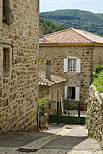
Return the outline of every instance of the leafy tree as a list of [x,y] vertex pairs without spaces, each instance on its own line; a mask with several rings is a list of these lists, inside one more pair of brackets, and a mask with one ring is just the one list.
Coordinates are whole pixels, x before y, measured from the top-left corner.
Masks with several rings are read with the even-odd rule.
[[41,20],[44,24],[44,33],[46,34],[57,31],[68,28],[73,27],[73,28],[82,29],[87,31],[90,32],[103,36],[103,13],[94,13],[87,11],[83,11],[75,9],[64,9],[66,10],[61,10],[46,12],[40,13]]
[[65,28],[57,24],[53,23],[54,22],[47,20],[42,19],[44,18],[40,18],[40,23],[41,21],[44,25],[44,34],[48,34],[54,32],[65,29]]

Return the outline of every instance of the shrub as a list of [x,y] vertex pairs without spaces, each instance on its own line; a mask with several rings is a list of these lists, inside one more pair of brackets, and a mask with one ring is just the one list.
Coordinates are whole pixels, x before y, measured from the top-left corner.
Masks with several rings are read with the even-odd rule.
[[93,83],[96,87],[97,90],[101,93],[103,93],[103,70],[101,73],[100,72],[96,78],[94,78],[94,82]]
[[103,71],[103,65],[99,66],[96,66],[95,71],[94,69],[95,77],[97,77],[100,72]]
[[93,131],[89,130],[88,131],[88,135],[89,137],[93,137],[93,133],[94,135]]
[[48,98],[44,97],[45,98],[39,98],[38,101],[39,113],[39,115],[44,115],[44,107],[46,107],[48,103]]

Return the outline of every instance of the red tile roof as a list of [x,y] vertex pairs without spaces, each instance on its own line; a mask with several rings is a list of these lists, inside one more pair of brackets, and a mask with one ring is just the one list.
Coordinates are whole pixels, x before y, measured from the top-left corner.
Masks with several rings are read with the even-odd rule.
[[98,43],[103,44],[103,37],[96,35],[92,33],[77,29],[71,28],[68,29],[52,33],[46,35],[45,34],[43,38],[39,40],[39,43],[46,44],[44,43],[53,44],[87,44]]
[[53,85],[62,83],[67,81],[67,79],[65,79],[60,76],[58,76],[51,74],[51,80],[46,79],[45,74],[44,72],[40,72],[39,75],[39,81],[38,85],[41,86],[52,86]]

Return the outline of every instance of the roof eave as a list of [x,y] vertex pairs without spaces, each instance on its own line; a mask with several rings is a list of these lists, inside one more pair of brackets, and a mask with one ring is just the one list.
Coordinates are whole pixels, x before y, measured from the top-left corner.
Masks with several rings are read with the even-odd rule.
[[92,43],[69,43],[71,44],[67,43],[40,43],[39,46],[103,46],[103,43],[98,43],[94,42]]
[[65,81],[61,81],[57,83],[53,83],[49,85],[48,84],[46,85],[39,84],[38,86],[43,87],[49,87],[54,86],[60,84],[68,82],[67,81],[66,79]]

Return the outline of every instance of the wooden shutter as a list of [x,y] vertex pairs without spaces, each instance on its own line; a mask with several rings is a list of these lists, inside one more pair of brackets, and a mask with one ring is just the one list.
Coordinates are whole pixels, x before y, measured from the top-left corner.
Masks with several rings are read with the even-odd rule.
[[80,72],[81,68],[81,59],[76,59],[76,72]]
[[68,86],[65,86],[65,89],[64,94],[66,100],[67,98],[68,90]]
[[64,72],[68,72],[68,59],[64,59]]
[[10,0],[3,0],[3,22],[10,25],[11,24],[13,23],[13,14],[10,8]]
[[75,101],[79,101],[80,99],[80,87],[75,87]]
[[10,70],[10,49],[8,48],[4,48],[3,51],[3,68],[4,76],[9,76]]

